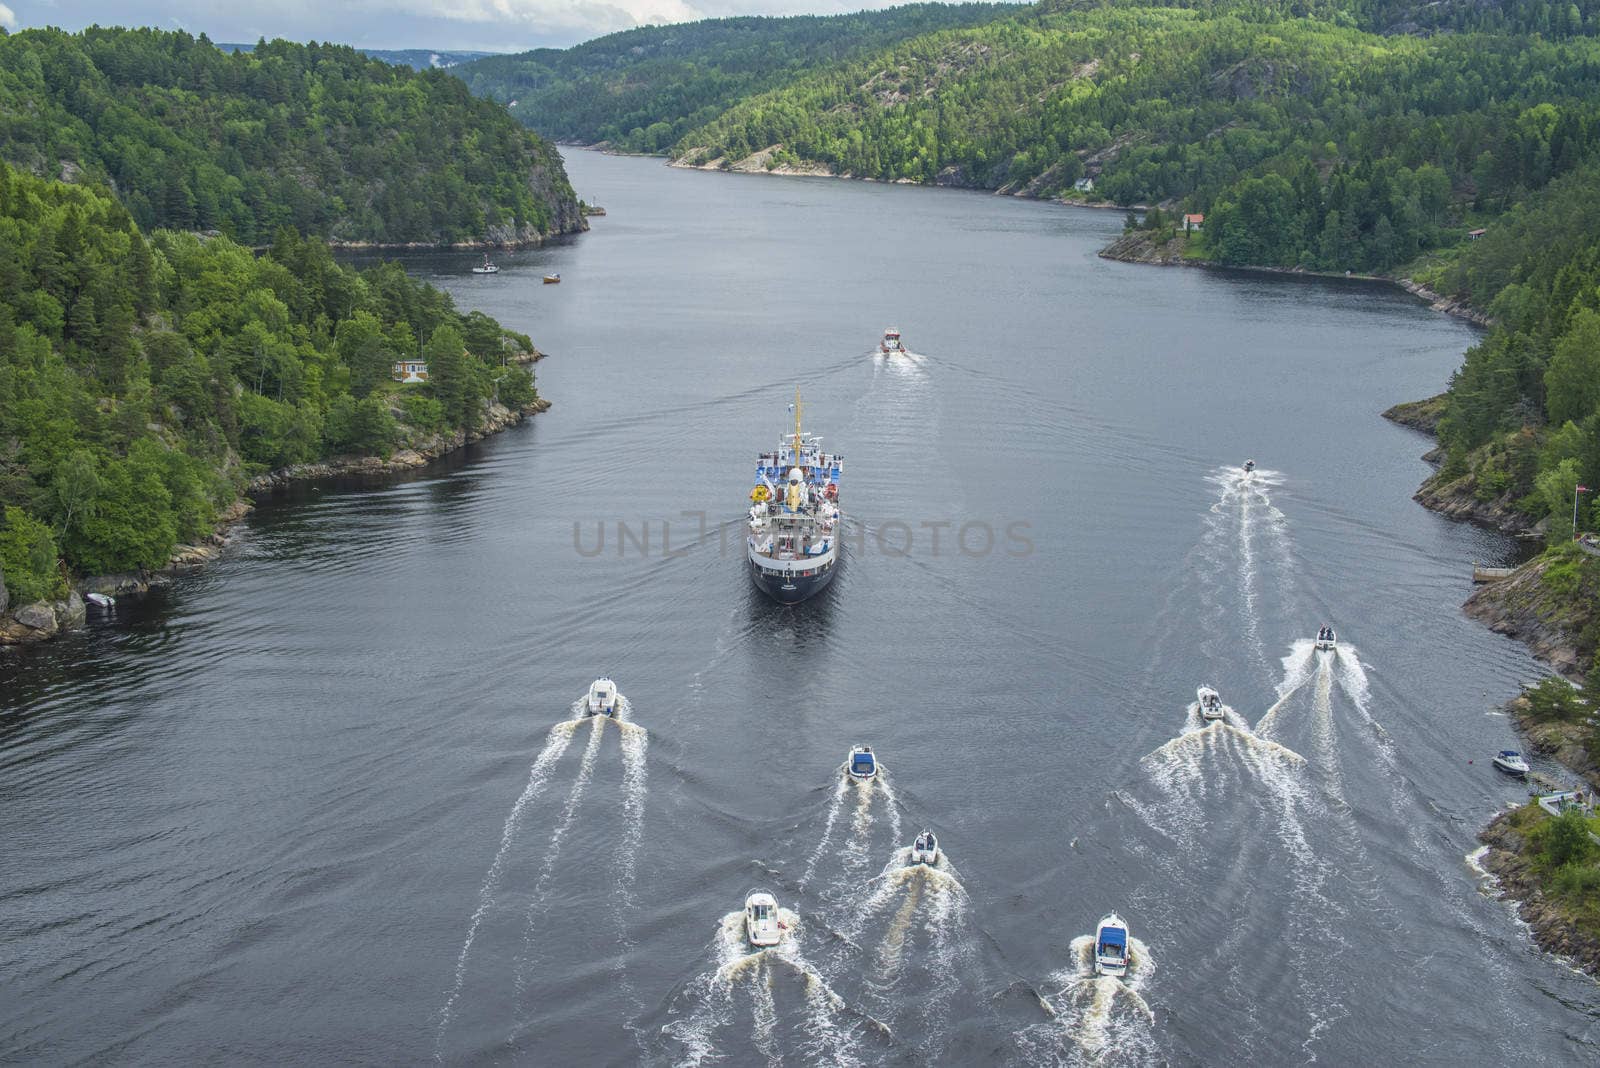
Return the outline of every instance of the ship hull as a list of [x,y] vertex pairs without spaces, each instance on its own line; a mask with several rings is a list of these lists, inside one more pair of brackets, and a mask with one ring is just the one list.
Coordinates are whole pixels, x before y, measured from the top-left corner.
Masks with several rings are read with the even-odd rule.
[[754,561],[750,561],[749,568],[755,585],[774,600],[786,604],[797,604],[818,594],[830,584],[838,568],[838,562],[836,558],[830,565],[809,575],[790,575],[776,574]]

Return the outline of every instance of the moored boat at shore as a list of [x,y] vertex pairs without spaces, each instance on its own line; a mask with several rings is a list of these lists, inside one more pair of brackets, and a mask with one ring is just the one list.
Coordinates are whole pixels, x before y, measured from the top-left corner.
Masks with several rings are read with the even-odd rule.
[[471,269],[474,274],[491,274],[498,273],[500,268],[491,262],[489,255],[486,251],[482,264]]
[[822,451],[821,438],[803,432],[801,399],[797,391],[794,405],[795,421],[793,435],[786,435],[776,450],[759,455],[748,515],[747,552],[753,581],[761,590],[784,604],[798,603],[818,593],[832,581],[842,553],[839,541],[842,519],[838,498],[844,457]]

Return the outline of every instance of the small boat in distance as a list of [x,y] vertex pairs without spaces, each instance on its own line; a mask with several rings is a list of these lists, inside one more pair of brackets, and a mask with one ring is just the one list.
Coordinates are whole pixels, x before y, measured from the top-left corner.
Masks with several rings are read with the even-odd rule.
[[551,274],[543,276],[543,283],[547,285],[560,283],[562,277],[558,274]]
[[105,609],[109,609],[115,606],[115,601],[114,597],[104,594],[95,592],[86,593],[84,600],[89,604],[98,608]]
[[879,347],[880,354],[886,355],[904,352],[900,331],[895,328],[889,328],[885,331]]
[[608,678],[601,677],[592,683],[586,699],[586,710],[588,715],[600,715],[615,716],[618,695],[616,684]]
[[1519,752],[1514,750],[1502,750],[1493,759],[1493,764],[1500,770],[1517,778],[1526,778],[1530,770],[1529,766]]
[[1315,642],[1315,649],[1322,651],[1330,651],[1335,649],[1337,641],[1334,629],[1330,626],[1325,625],[1319,628]]
[[847,774],[854,778],[861,779],[870,779],[876,776],[877,768],[874,754],[869,746],[860,745],[851,750],[846,766]]
[[1253,472],[1256,466],[1254,459],[1247,459],[1243,466],[1243,470],[1247,475]]
[[489,255],[486,251],[482,264],[471,269],[474,274],[489,274],[498,273],[499,267],[491,262]]
[[751,891],[746,898],[744,920],[746,937],[752,947],[763,948],[778,945],[787,927],[780,921],[777,902],[769,891],[757,889]]
[[1118,977],[1125,975],[1130,962],[1128,925],[1114,912],[1102,918],[1097,926],[1094,948],[1094,974]]
[[1203,720],[1210,721],[1223,720],[1226,715],[1227,707],[1221,701],[1219,694],[1213,687],[1202,685],[1197,690],[1197,703],[1199,712]]
[[915,839],[911,849],[910,860],[912,864],[938,865],[940,856],[938,842],[936,837],[931,830],[924,829]]

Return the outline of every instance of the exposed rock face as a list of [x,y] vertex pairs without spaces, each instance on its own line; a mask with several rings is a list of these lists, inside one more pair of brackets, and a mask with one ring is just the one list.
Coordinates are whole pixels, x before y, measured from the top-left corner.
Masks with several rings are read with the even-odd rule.
[[1497,632],[1525,643],[1537,657],[1565,675],[1577,675],[1586,667],[1578,650],[1580,635],[1589,618],[1574,615],[1574,598],[1556,594],[1545,587],[1542,578],[1551,561],[1540,557],[1520,567],[1507,579],[1481,587],[1470,596],[1463,607],[1466,613]]
[[1180,235],[1169,241],[1158,241],[1150,231],[1127,231],[1099,252],[1101,257],[1118,261],[1167,265],[1181,264],[1184,240]]
[[56,602],[53,607],[55,612],[57,627],[60,631],[70,630],[82,625],[86,616],[86,608],[84,600],[77,591],[73,589],[66,600]]
[[1476,483],[1470,475],[1447,479],[1439,473],[1429,477],[1414,496],[1415,500],[1427,508],[1453,518],[1480,523],[1516,535],[1535,535],[1541,533],[1532,519],[1514,507],[1515,499],[1510,493],[1488,500],[1478,499]]
[[1400,286],[1421,299],[1428,301],[1433,309],[1462,318],[1484,327],[1492,326],[1493,321],[1489,316],[1471,307],[1468,303],[1461,299],[1442,295],[1410,279],[1403,279],[1399,281]]
[[57,614],[51,603],[41,601],[22,606],[8,618],[0,619],[0,644],[10,644],[53,637],[58,631]]

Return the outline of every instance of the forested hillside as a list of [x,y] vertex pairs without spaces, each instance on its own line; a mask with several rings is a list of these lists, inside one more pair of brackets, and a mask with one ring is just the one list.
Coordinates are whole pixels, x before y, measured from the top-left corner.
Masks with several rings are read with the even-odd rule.
[[[177,542],[209,534],[217,511],[233,503],[250,474],[335,453],[381,454],[476,424],[490,395],[513,407],[535,400],[531,374],[506,359],[532,345],[479,313],[459,314],[448,296],[411,279],[395,263],[360,273],[335,264],[326,245],[284,227],[262,257],[228,239],[167,231],[145,238],[125,207],[104,190],[32,177],[0,163],[0,568],[12,607],[63,594],[68,575],[161,567]],[[391,361],[420,352],[432,370],[426,387],[391,383]]]
[[[1600,76],[1600,0],[1195,0],[1047,0],[1029,7],[858,46],[803,47],[774,33],[783,24],[741,19],[618,36],[571,51],[483,63],[533,72],[517,87],[554,132],[668,153],[688,165],[803,168],[859,177],[953,185],[1018,194],[1158,206],[1143,222],[1167,248],[1179,211],[1206,217],[1184,255],[1230,264],[1411,275],[1494,316],[1498,324],[1454,378],[1439,429],[1448,460],[1429,492],[1473,498],[1568,531],[1575,485],[1600,486]],[[672,70],[667,41],[716,41],[734,57],[760,57],[763,34],[781,61],[755,73],[745,61],[654,80],[643,72]],[[1600,516],[1583,509],[1582,526],[1600,526]]]
[[339,240],[383,243],[524,242],[583,226],[558,153],[491,102],[472,97],[459,80],[439,71],[416,72],[388,65],[341,46],[262,43],[249,54],[228,54],[183,32],[91,28],[75,35],[39,29],[0,37],[0,159],[42,176],[108,183],[142,229],[216,230],[247,246],[270,241],[280,225]]
[[691,129],[710,121],[737,101],[845,59],[870,53],[895,42],[948,27],[979,25],[1013,12],[1011,5],[982,3],[946,4],[924,3],[838,16],[755,17],[718,19],[682,25],[639,28],[603,37],[565,50],[547,49],[477,60],[454,69],[476,94],[509,104],[511,113],[547,137],[588,143],[607,142],[612,148],[634,152],[664,152]]

